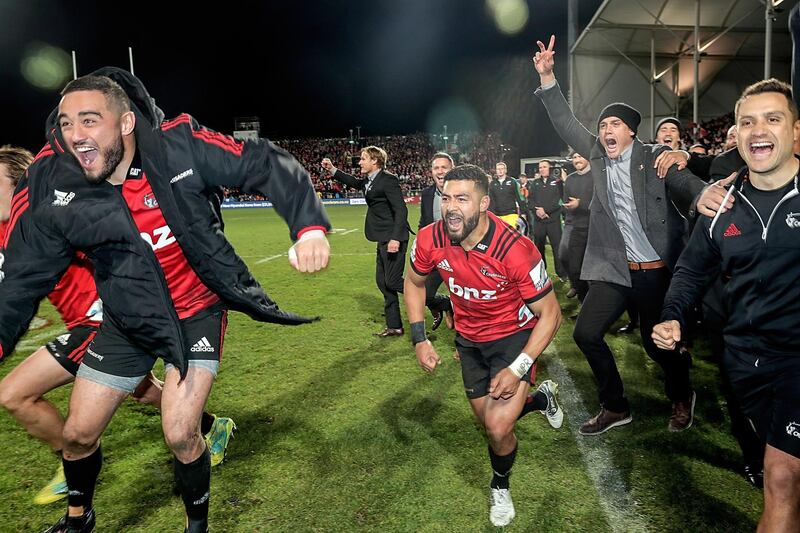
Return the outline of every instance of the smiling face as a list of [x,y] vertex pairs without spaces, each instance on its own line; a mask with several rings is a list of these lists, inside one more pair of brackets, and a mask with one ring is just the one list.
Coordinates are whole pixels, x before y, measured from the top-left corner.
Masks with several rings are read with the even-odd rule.
[[608,157],[612,159],[617,159],[633,142],[634,133],[619,117],[611,116],[602,120],[598,126],[598,136],[601,144],[605,150]]
[[673,150],[677,150],[680,145],[680,130],[673,122],[666,122],[659,127],[656,136],[656,142],[659,144],[663,144],[668,146]]
[[444,177],[453,167],[450,159],[443,157],[434,158],[431,164],[431,172],[436,188],[440,191],[442,191],[444,184]]
[[69,151],[77,160],[89,182],[98,183],[107,179],[114,173],[124,156],[123,133],[131,134],[132,126],[131,122],[133,114],[129,112],[121,113],[112,109],[102,92],[94,90],[68,92],[62,99],[59,106],[58,124]]
[[794,119],[786,96],[776,92],[766,92],[749,96],[741,100],[737,110],[738,150],[750,169],[751,174],[761,174],[767,176],[785,172],[792,172],[796,165],[793,153],[793,144],[800,135],[800,122]]

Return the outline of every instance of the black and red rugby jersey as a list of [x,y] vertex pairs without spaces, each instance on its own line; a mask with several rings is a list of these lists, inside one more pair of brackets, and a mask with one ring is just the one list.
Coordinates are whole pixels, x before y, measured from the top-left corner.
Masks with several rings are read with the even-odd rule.
[[436,268],[449,290],[454,310],[456,331],[471,342],[487,342],[502,338],[524,329],[532,329],[538,320],[527,306],[543,297],[553,289],[539,251],[529,239],[489,212],[489,228],[483,239],[470,251],[465,251],[461,246],[450,241],[443,220],[422,228],[411,248],[410,265],[419,275],[427,275]]
[[159,206],[145,173],[137,164],[139,160],[138,155],[120,190],[141,236],[152,248],[164,273],[168,288],[178,317],[184,319],[192,316],[220,300],[199,278],[188,262],[180,246],[168,225]]

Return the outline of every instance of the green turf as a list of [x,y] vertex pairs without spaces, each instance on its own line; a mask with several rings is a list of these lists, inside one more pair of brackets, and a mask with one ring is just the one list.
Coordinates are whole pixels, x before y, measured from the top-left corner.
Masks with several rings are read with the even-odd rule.
[[[259,262],[285,252],[290,242],[286,227],[270,209],[225,211],[227,234],[270,294],[285,309],[324,317],[319,323],[294,328],[255,323],[241,314],[232,314],[220,375],[208,405],[213,412],[233,417],[239,427],[225,463],[213,471],[210,525],[216,532],[287,531],[446,531],[494,531],[488,520],[487,489],[490,473],[484,436],[473,420],[461,388],[459,364],[451,359],[454,333],[441,330],[430,336],[444,361],[433,376],[420,371],[407,338],[378,339],[370,335],[383,327],[382,299],[374,283],[374,245],[363,238],[364,208],[333,207],[328,210],[337,232],[330,237],[333,254],[329,268],[321,274],[301,275],[291,270],[285,257]],[[633,409],[633,424],[589,440],[589,445],[606,451],[611,460],[603,469],[617,471],[631,503],[627,508],[650,531],[753,531],[761,510],[761,495],[738,476],[739,452],[728,430],[723,401],[718,391],[716,367],[697,346],[692,376],[698,392],[696,425],[686,433],[672,434],[665,429],[669,412],[660,372],[631,337],[610,336]],[[535,412],[518,424],[519,454],[511,481],[518,515],[507,531],[621,531],[620,523],[607,519],[602,506],[611,493],[599,494],[584,462],[567,414],[564,428],[555,431]],[[150,408],[126,402],[103,437],[105,461],[96,496],[98,531],[181,531],[181,500],[173,495],[170,455],[162,440],[158,415]],[[65,508],[60,504],[37,508],[30,500],[56,469],[55,457],[2,413],[3,466],[0,476],[0,531],[38,531],[53,523]],[[596,391],[589,367],[571,339],[573,323],[566,319],[555,341],[554,356],[568,371],[578,390],[562,387],[560,395],[576,397],[592,415],[597,408]],[[0,367],[1,377],[58,328],[56,324],[29,332],[19,351]],[[69,386],[50,395],[50,399],[66,410]],[[557,285],[566,318],[575,312],[575,301],[563,298],[563,285]],[[44,304],[39,315],[57,322],[53,309]],[[419,208],[411,206],[409,219],[415,227]],[[544,360],[538,376],[548,378],[548,360]]]

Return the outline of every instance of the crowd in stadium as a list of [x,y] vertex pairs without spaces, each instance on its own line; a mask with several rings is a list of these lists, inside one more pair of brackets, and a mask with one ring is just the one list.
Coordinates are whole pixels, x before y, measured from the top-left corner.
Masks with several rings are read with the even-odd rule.
[[[324,157],[331,157],[336,165],[348,171],[357,172],[357,163],[360,147],[371,145],[381,145],[391,155],[390,166],[398,176],[403,193],[407,196],[418,196],[420,191],[429,185],[430,177],[428,166],[431,156],[438,150],[444,148],[445,142],[439,134],[414,133],[416,134],[367,137],[356,140],[345,138],[314,138],[276,141],[278,145],[284,148],[299,160],[308,171],[315,189],[322,199],[347,198],[348,190],[320,168],[319,161]],[[465,132],[455,135],[448,140],[447,150],[462,163],[472,163],[488,169],[493,167],[494,162],[502,158],[501,140],[498,133]],[[236,188],[225,188],[225,197],[237,201],[258,201],[266,199],[260,195],[244,194]],[[351,195],[359,194],[351,191]]]
[[[364,137],[359,141],[352,141],[348,138],[334,138],[330,139],[314,138],[276,141],[278,145],[286,149],[300,161],[309,172],[315,189],[322,199],[344,198],[348,196],[348,189],[319,168],[319,162],[323,157],[334,156],[339,167],[353,172],[357,171],[357,165],[353,165],[353,157],[357,161],[360,146],[377,145],[384,147],[390,156],[388,165],[399,179],[403,193],[407,196],[416,196],[430,183],[430,172],[428,168],[430,157],[444,145],[440,135],[417,133],[406,135],[393,135],[381,137]],[[454,137],[447,150],[460,164],[472,163],[493,173],[495,162],[503,160],[502,140],[498,133],[465,132]],[[698,143],[707,147],[708,154],[717,155],[723,151],[727,129],[733,124],[733,114],[727,114],[700,123],[698,131],[694,134],[693,123],[688,122],[683,130],[681,141],[685,150]],[[260,195],[245,194],[235,188],[225,188],[226,198],[237,201],[262,201],[266,198]],[[359,195],[354,191],[350,191],[349,195]]]

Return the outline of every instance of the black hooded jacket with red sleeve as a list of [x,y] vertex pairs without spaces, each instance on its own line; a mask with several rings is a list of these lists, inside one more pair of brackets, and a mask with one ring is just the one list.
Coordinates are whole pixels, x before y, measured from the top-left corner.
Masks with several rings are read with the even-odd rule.
[[[78,250],[84,252],[94,265],[98,291],[104,303],[104,313],[122,326],[133,342],[173,363],[185,373],[185,342],[161,269],[150,245],[140,236],[120,191],[107,182],[89,184],[75,158],[67,150],[56,123],[57,109],[47,121],[48,142],[35,159],[15,192],[7,234],[0,247],[8,249],[0,261],[0,358],[10,353],[32,318],[40,301],[52,290]],[[290,154],[265,139],[242,142],[200,126],[191,116],[185,114],[167,122],[141,82],[130,73],[108,66],[93,73],[108,76],[121,85],[130,98],[136,118],[136,142],[141,162],[163,215],[193,270],[207,287],[217,294],[228,308],[245,313],[259,321],[293,325],[313,320],[280,309],[266,294],[223,234],[219,208],[219,186],[238,187],[244,192],[267,196],[287,223],[292,241],[310,229],[330,230],[330,222],[312,186],[308,174]]]

